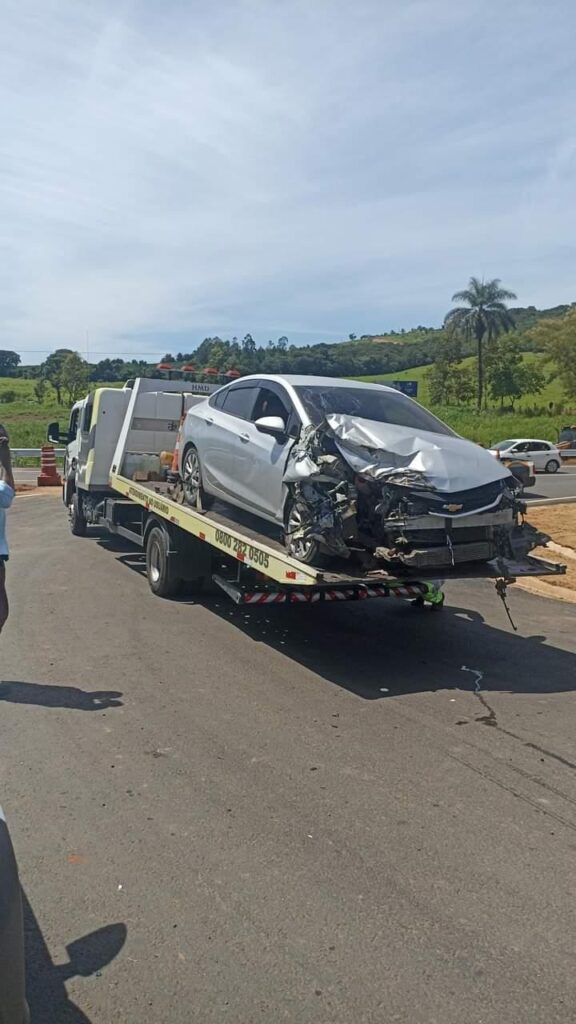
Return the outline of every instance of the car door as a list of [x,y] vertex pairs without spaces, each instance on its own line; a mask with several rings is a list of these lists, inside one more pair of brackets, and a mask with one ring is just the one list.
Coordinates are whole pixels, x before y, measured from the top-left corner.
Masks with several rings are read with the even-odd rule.
[[[301,422],[288,393],[280,384],[271,381],[261,383],[249,424],[245,424],[240,436],[240,442],[243,449],[242,469],[243,485],[246,489],[247,499],[255,509],[270,518],[282,522],[286,490],[283,479],[288,453],[299,433]],[[260,432],[255,425],[257,420],[267,416],[281,417],[286,426],[286,434],[281,438]]]
[[529,459],[528,452],[530,448],[530,442],[525,441],[521,442],[517,442],[514,444],[504,453],[506,458],[513,459]]
[[239,382],[216,394],[213,402],[208,403],[203,412],[202,444],[199,448],[204,481],[209,491],[219,492],[222,497],[238,498],[244,502],[246,490],[242,477],[243,447],[240,441],[241,433],[245,431],[248,425],[258,390],[257,386],[252,382]]
[[523,457],[533,462],[534,466],[537,471],[542,471],[545,467],[547,460],[547,448],[544,443],[536,441],[529,441],[524,443]]

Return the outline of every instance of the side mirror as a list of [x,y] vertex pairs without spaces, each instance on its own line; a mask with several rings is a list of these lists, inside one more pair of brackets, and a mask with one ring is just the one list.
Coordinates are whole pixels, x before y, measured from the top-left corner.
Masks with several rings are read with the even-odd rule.
[[283,419],[279,416],[265,416],[256,420],[254,425],[259,432],[278,438],[284,437],[286,434],[286,425]]
[[[48,425],[47,435],[48,441],[54,444],[60,444],[62,440],[60,433],[59,423],[56,421]],[[66,438],[66,444],[68,439]]]

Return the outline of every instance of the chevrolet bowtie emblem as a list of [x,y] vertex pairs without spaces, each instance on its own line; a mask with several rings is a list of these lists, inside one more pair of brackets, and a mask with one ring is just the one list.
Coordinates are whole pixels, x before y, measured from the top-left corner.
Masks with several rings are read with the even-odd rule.
[[443,504],[443,509],[451,513],[455,513],[461,511],[464,505],[461,504]]

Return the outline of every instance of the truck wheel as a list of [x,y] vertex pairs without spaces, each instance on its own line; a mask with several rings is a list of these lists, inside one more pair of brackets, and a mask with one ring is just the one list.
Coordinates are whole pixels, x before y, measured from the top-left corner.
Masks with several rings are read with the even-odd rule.
[[159,527],[153,527],[148,534],[146,544],[146,563],[147,575],[150,588],[155,595],[166,598],[174,596],[180,588],[181,580],[173,576],[170,569],[169,552],[169,538],[166,532]]
[[559,470],[560,466],[557,460],[550,460],[545,467],[545,473],[555,473]]
[[74,536],[82,537],[86,536],[87,530],[87,522],[84,513],[80,494],[76,491],[72,498],[70,514],[70,523],[71,531]]
[[208,510],[212,506],[214,499],[205,492],[202,482],[202,472],[199,454],[194,445],[189,445],[184,452],[182,460],[182,479],[185,502],[193,508],[197,508],[199,498],[202,509]]

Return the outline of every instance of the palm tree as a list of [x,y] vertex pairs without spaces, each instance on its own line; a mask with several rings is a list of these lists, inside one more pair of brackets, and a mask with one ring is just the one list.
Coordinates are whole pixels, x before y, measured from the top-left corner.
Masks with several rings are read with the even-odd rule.
[[478,410],[481,410],[484,394],[484,341],[490,341],[514,328],[514,320],[505,303],[510,300],[514,300],[518,297],[512,292],[500,287],[500,279],[485,281],[471,276],[467,289],[456,293],[452,297],[452,301],[465,303],[468,305],[455,307],[446,314],[444,321],[445,328],[460,331],[468,339],[475,338],[477,343],[478,367],[478,387],[477,396]]

